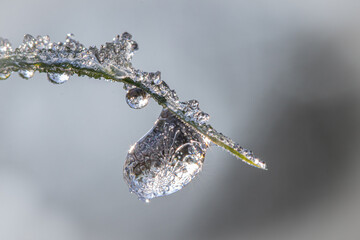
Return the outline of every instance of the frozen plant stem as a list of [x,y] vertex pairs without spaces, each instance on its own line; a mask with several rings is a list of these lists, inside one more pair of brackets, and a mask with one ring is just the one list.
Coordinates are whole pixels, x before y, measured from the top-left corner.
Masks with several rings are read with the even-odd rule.
[[148,99],[151,97],[160,105],[187,126],[191,127],[195,133],[200,134],[203,138],[205,142],[212,142],[228,151],[245,162],[251,165],[262,169],[266,169],[266,164],[254,156],[251,151],[243,148],[229,138],[218,132],[208,123],[209,115],[200,110],[199,103],[195,100],[184,102],[179,101],[176,92],[170,88],[161,78],[160,72],[150,73],[139,70],[132,67],[131,60],[134,53],[138,48],[138,44],[133,40],[131,35],[125,32],[120,36],[116,36],[111,43],[109,42],[99,48],[93,47],[86,48],[84,45],[75,40],[72,34],[67,35],[65,42],[51,42],[49,36],[39,36],[35,38],[29,34],[25,35],[23,42],[19,47],[13,50],[8,40],[0,38],[0,79],[4,80],[10,76],[12,72],[18,72],[23,78],[28,79],[32,77],[35,71],[47,73],[50,81],[56,84],[60,84],[66,82],[71,75],[86,76],[93,78],[124,83],[124,88],[128,91],[127,96],[127,102],[130,107],[137,109],[141,108],[147,105]]

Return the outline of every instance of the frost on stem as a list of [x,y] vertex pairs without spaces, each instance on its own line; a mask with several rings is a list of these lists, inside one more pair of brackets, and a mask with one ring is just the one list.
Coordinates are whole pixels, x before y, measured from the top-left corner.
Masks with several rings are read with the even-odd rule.
[[[138,44],[133,40],[131,35],[125,32],[121,36],[117,36],[110,42],[106,43],[99,48],[95,47],[86,47],[74,38],[74,34],[68,34],[64,42],[51,42],[49,36],[42,36],[34,37],[28,34],[24,36],[23,43],[14,50],[7,39],[0,38],[0,79],[5,80],[14,72],[18,72],[23,79],[30,79],[36,71],[47,73],[49,81],[55,84],[61,84],[67,82],[72,75],[87,76],[94,78],[124,83],[124,87],[127,91],[126,100],[130,107],[137,109],[145,107],[151,97],[161,105],[164,109],[153,130],[156,131],[159,122],[170,123],[179,127],[178,131],[163,129],[164,134],[155,134],[151,138],[148,134],[131,148],[126,162],[126,166],[133,165],[134,161],[144,161],[143,167],[136,168],[134,165],[132,170],[125,166],[125,176],[131,191],[136,192],[140,198],[147,199],[168,194],[178,190],[189,182],[201,168],[208,144],[212,142],[228,151],[248,164],[266,170],[266,164],[255,157],[251,151],[243,148],[229,138],[218,132],[208,124],[209,118],[208,114],[200,110],[198,101],[192,100],[184,102],[180,101],[175,91],[171,89],[161,77],[161,72],[146,72],[132,67],[131,60],[135,51],[138,50]],[[140,141],[149,141],[145,146],[157,146],[148,148],[145,152],[151,159],[159,154],[163,154],[162,159],[168,159],[158,170],[149,172],[147,165],[149,161],[137,156],[136,150],[140,152]],[[150,173],[156,177],[161,176],[164,182],[158,180],[142,182],[136,185],[132,176],[149,176]],[[174,175],[180,169],[188,176],[177,182],[175,187],[170,184],[173,180],[167,180],[167,174]],[[176,146],[178,138],[184,139],[183,145]],[[150,167],[158,162],[150,160]],[[182,157],[178,157],[179,151],[183,153]],[[156,185],[145,185],[149,182]],[[193,163],[186,164],[188,160]],[[163,117],[164,114],[170,118]],[[175,166],[171,165],[175,162]]]

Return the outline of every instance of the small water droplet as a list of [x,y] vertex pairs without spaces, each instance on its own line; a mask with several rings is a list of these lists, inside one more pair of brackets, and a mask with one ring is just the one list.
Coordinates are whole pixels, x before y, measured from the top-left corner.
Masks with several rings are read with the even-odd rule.
[[51,38],[47,35],[43,36],[37,36],[35,43],[35,44],[36,49],[40,49],[39,50],[51,48],[50,39]]
[[72,51],[81,50],[83,47],[83,45],[79,43],[79,42],[75,40],[75,35],[71,33],[68,33],[66,37],[65,44],[66,47]]
[[133,37],[132,36],[130,33],[126,32],[124,32],[121,36],[122,39],[129,40]]
[[0,38],[0,55],[3,54],[5,54],[11,51],[12,51],[11,45],[9,41],[7,40],[9,39],[6,39]]
[[210,117],[210,115],[206,113],[202,112],[200,112],[196,117],[196,121],[201,125],[205,124],[209,121]]
[[169,98],[171,99],[175,102],[179,102],[179,96],[178,98],[177,94],[175,90],[170,90],[168,93]]
[[22,50],[30,50],[34,48],[35,47],[35,43],[36,39],[31,35],[30,34],[26,34],[24,37],[23,41]]
[[29,79],[34,76],[34,72],[36,71],[33,70],[19,70],[19,74],[22,78],[27,79]]
[[116,44],[120,44],[120,37],[121,39],[120,35],[116,35],[113,39],[113,43]]
[[11,72],[0,72],[0,80],[5,80],[11,76]]
[[55,84],[62,84],[68,81],[69,79],[69,75],[65,73],[48,73],[47,75],[50,82],[54,83]]
[[161,76],[161,72],[159,71],[157,71],[153,76],[153,81],[155,85],[160,85],[162,82]]
[[103,45],[101,45],[100,48],[100,50],[97,50],[95,54],[95,55],[97,59],[100,63],[103,63],[106,58],[108,57],[106,53],[105,49]]
[[188,103],[188,107],[193,110],[198,110],[199,108],[199,102],[196,100],[189,100]]
[[75,36],[73,33],[68,33],[66,37],[66,40],[70,41],[68,40],[74,40]]
[[131,49],[132,53],[134,51],[140,50],[139,49],[137,42],[133,41],[131,45]]
[[140,109],[144,107],[148,104],[150,96],[149,94],[148,94],[143,90],[139,88],[133,88],[129,90],[128,91],[126,95],[126,101],[129,106],[134,109]]

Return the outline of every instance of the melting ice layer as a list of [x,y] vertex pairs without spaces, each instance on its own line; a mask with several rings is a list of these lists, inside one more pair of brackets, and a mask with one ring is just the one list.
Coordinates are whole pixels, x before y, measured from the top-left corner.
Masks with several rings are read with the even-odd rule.
[[129,186],[130,191],[136,194],[142,200],[148,200],[153,198],[171,194],[179,190],[189,183],[199,172],[203,165],[206,151],[209,145],[209,140],[181,121],[173,114],[168,110],[164,109],[161,113],[153,128],[129,150],[124,167],[124,177]]

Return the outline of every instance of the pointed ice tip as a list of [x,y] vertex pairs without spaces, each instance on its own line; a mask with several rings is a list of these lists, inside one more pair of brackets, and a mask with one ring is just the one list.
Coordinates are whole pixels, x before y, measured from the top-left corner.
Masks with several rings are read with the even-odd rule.
[[265,163],[264,167],[261,168],[266,171],[269,170],[266,164]]
[[261,161],[255,165],[257,166],[257,167],[264,170],[268,170],[267,166],[265,162],[261,162]]

